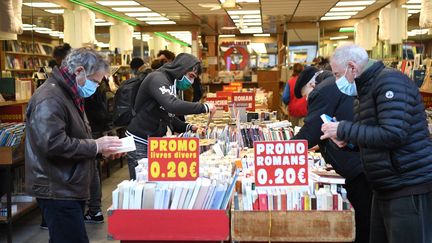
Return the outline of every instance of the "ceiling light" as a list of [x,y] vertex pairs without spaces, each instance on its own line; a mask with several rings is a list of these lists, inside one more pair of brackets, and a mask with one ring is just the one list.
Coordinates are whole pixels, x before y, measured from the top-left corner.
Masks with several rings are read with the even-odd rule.
[[141,18],[137,18],[137,20],[144,21],[144,22],[147,21],[165,21],[169,20],[168,18],[164,17],[160,16],[162,17],[153,17]]
[[346,33],[351,32],[355,32],[355,28],[353,27],[341,27],[339,30],[339,32]]
[[[261,15],[243,15],[243,19],[250,19],[257,18],[261,18]],[[238,15],[231,15],[229,16],[233,19],[240,19],[240,16]]]
[[237,27],[231,26],[225,26],[220,28],[223,30],[232,30],[237,29]]
[[357,11],[361,11],[365,9],[367,7],[363,6],[360,6],[356,7],[335,7],[330,10],[330,12],[342,12]]
[[428,33],[430,31],[427,29],[413,29],[410,31],[408,31],[408,35],[412,36],[417,35],[423,35]]
[[114,10],[120,12],[143,12],[152,11],[148,8],[144,7],[123,7],[118,8],[111,8]]
[[258,37],[269,37],[272,35],[268,34],[253,34],[253,36]]
[[172,21],[147,21],[146,23],[150,25],[165,25],[176,24],[176,22]]
[[62,14],[64,13],[64,9],[44,9],[44,11],[49,12],[55,14]]
[[35,27],[37,25],[27,24],[23,24],[22,27],[27,28],[31,27]]
[[95,23],[107,22],[105,21],[107,20],[101,19],[96,18],[95,21]]
[[257,28],[256,27],[252,28],[248,28],[240,29],[240,31],[242,34],[249,33],[251,34],[256,33],[262,33],[262,29],[261,27]]
[[43,2],[32,2],[28,3],[24,3],[22,4],[30,7],[47,8],[55,7],[57,8],[61,6],[58,5],[53,3]]
[[408,12],[408,14],[415,14],[420,13],[421,10],[413,9],[409,9]]
[[336,37],[330,37],[330,40],[336,40],[347,39],[350,37],[346,36],[338,36]]
[[242,22],[244,23],[248,23],[261,22],[261,19],[243,19],[242,21],[239,19],[235,19],[237,20],[233,20],[233,22],[238,23]]
[[242,25],[238,24],[237,25],[238,27],[243,26],[244,28],[248,28],[244,26],[261,26],[261,23],[246,23]]
[[104,22],[102,23],[95,23],[95,26],[110,26],[114,24],[110,22]]
[[321,20],[342,20],[351,18],[351,16],[325,16],[320,19]]
[[261,14],[260,11],[261,10],[235,10],[233,11],[227,11],[229,15],[257,15]]
[[233,34],[228,34],[226,35],[219,35],[220,38],[231,38],[236,36]]
[[95,1],[99,4],[105,6],[135,6],[140,5],[140,4],[134,1]]
[[144,12],[140,13],[126,13],[127,16],[134,17],[158,17],[162,16],[158,13],[152,12]]
[[[236,0],[237,3],[242,3],[240,2],[247,3],[259,3],[259,0]],[[224,0],[220,0],[221,3],[223,3],[226,1]]]
[[421,4],[422,0],[408,0],[407,4]]
[[335,5],[338,6],[355,6],[370,5],[374,3],[376,1],[342,1],[344,2],[339,2]]
[[328,12],[324,15],[327,16],[348,16],[348,15],[352,16],[357,14],[359,12]]
[[410,9],[416,9],[420,10],[421,9],[421,5],[403,5],[400,7]]

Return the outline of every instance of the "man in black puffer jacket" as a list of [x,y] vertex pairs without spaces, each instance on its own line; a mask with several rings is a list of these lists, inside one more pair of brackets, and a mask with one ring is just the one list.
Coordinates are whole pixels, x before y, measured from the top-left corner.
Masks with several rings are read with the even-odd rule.
[[353,96],[358,96],[359,102],[355,110],[355,117],[354,122],[346,121],[327,123],[322,126],[323,135],[322,139],[330,138],[341,147],[349,143],[358,144],[366,175],[373,188],[373,194],[371,220],[371,242],[414,243],[432,242],[432,144],[427,126],[426,116],[422,99],[414,82],[400,72],[392,69],[386,68],[382,62],[369,60],[365,50],[355,45],[348,45],[336,49],[331,60],[332,69],[337,79],[336,84],[343,93]]
[[308,103],[308,113],[304,120],[303,126],[293,139],[303,139],[308,141],[308,148],[318,145],[321,153],[326,162],[332,165],[336,172],[345,178],[345,187],[347,191],[347,196],[355,210],[356,234],[355,243],[365,243],[369,242],[370,215],[372,192],[362,169],[359,153],[350,149],[341,149],[329,139],[320,140],[322,120],[320,116],[325,114],[338,120],[353,121],[353,104],[354,98],[340,92],[335,83],[335,79],[331,71],[320,71],[314,67],[307,67],[300,73],[294,89],[294,93],[298,99],[306,95]]

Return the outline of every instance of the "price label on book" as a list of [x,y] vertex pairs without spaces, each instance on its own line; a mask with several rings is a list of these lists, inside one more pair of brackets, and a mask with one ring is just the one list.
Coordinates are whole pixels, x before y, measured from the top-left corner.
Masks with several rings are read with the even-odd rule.
[[307,150],[308,146],[306,140],[292,140],[288,141],[254,142],[255,168],[255,180],[256,186],[308,186],[308,177],[309,173],[308,166],[308,157]]
[[221,110],[228,111],[228,98],[226,97],[208,97],[206,100],[206,102],[211,103],[213,103],[217,109],[217,110]]
[[232,93],[232,97],[231,101],[237,106],[235,107],[246,107],[246,110],[251,111],[255,111],[255,93],[253,92],[234,92],[236,93]]
[[148,169],[149,181],[195,181],[199,175],[199,138],[149,138],[148,143]]

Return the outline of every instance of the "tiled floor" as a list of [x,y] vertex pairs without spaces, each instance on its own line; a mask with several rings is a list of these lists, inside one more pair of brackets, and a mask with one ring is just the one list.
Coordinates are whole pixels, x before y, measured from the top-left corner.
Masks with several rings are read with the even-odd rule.
[[[127,164],[126,162],[123,167],[112,173],[109,178],[104,179],[102,189],[102,203],[105,216],[105,223],[101,224],[86,224],[87,232],[91,243],[112,242],[116,241],[107,241],[107,233],[106,210],[111,204],[111,193],[118,183],[125,179],[129,179]],[[13,227],[13,243],[47,243],[49,238],[47,230],[40,229],[39,225],[41,221],[41,216],[39,210],[37,209],[14,222]],[[0,225],[0,243],[7,242],[5,225]],[[118,168],[117,164],[114,168]]]

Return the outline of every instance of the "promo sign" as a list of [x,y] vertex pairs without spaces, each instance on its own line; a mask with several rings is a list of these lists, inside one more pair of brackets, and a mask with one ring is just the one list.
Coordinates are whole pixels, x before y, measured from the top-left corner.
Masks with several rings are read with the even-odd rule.
[[230,99],[231,101],[232,96],[232,92],[226,91],[217,91],[216,94],[217,97],[227,97],[229,101]]
[[208,97],[206,100],[206,102],[211,103],[213,103],[217,109],[217,110],[221,110],[228,111],[228,97]]
[[148,141],[148,169],[149,181],[194,181],[197,179],[199,172],[199,138],[154,138],[150,137]]
[[288,141],[254,142],[255,168],[255,180],[256,186],[308,186],[308,156],[307,152],[308,146],[306,140],[292,140]]
[[241,88],[237,86],[225,85],[223,87],[223,91],[232,92],[236,92],[240,91]]
[[255,111],[255,93],[253,92],[235,92],[237,93],[232,93],[232,97],[231,101],[237,106],[235,107],[246,107],[246,110],[251,111]]

